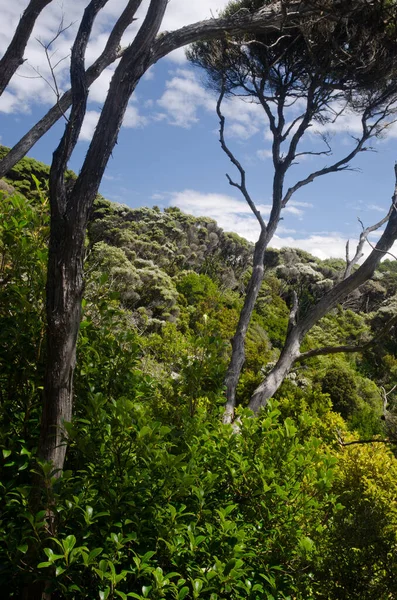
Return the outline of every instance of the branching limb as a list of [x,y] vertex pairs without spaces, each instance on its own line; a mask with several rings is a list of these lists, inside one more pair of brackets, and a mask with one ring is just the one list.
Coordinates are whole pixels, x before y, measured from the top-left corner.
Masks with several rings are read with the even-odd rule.
[[60,214],[64,213],[66,206],[66,192],[64,182],[64,175],[68,162],[77,142],[85,116],[88,93],[88,88],[85,67],[85,53],[96,16],[109,0],[91,0],[84,13],[71,53],[71,64],[70,71],[72,90],[72,108],[69,120],[66,126],[64,134],[58,147],[54,153],[50,173],[50,194],[53,208],[57,206]]
[[225,138],[224,134],[225,130],[225,118],[221,111],[221,107],[225,92],[225,87],[223,84],[217,103],[216,109],[220,124],[220,142],[222,149],[239,172],[240,174],[240,182],[238,183],[232,180],[228,173],[226,176],[230,185],[237,188],[241,192],[254,215],[258,221],[262,230],[266,231],[266,225],[262,217],[250,195],[246,186],[246,174],[244,169],[225,142]]
[[[69,89],[38,123],[31,128],[0,162],[0,177],[4,177],[17,162],[22,159],[42,136],[65,114],[72,104],[72,93]],[[142,0],[130,0],[114,26],[113,30],[110,34],[104,50],[95,62],[87,69],[86,73],[87,85],[90,87],[95,80],[101,75],[103,71],[115,61],[122,56],[126,49],[120,49],[121,39],[125,31],[132,22]]]
[[0,95],[2,94],[20,65],[24,63],[24,52],[36,21],[42,10],[53,0],[31,0],[23,14],[19,22],[14,35],[4,55],[0,61]]
[[60,107],[59,102],[61,95],[58,84],[56,73],[56,69],[60,63],[67,59],[69,55],[63,57],[53,64],[53,58],[56,51],[52,52],[51,47],[59,37],[73,25],[73,22],[66,26],[63,25],[63,16],[57,32],[53,38],[49,42],[45,43],[38,39],[37,40],[42,47],[43,48],[50,73],[51,78],[49,81],[36,67],[32,67],[39,77],[43,79],[47,85],[51,88],[55,95],[57,104],[65,120],[68,121],[68,119]]
[[300,354],[295,360],[295,362],[302,362],[310,358],[317,356],[341,353],[348,353],[363,352],[374,346],[389,333],[391,329],[397,322],[397,314],[396,316],[391,317],[377,335],[367,342],[363,344],[353,345],[328,346],[311,350]]
[[393,207],[392,205],[386,216],[377,223],[371,226],[365,227],[361,220],[362,219],[358,219],[362,227],[362,232],[361,232],[354,257],[350,260],[349,251],[349,241],[347,242],[346,247],[346,267],[343,278],[345,279],[350,276],[353,268],[363,256],[363,248],[366,242],[368,242],[374,250],[374,246],[368,241],[369,234],[378,229],[382,226],[389,220]]

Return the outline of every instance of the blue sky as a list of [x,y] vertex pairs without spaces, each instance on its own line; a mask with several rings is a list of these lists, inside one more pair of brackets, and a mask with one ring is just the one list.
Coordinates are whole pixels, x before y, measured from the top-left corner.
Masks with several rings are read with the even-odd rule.
[[[153,67],[140,83],[130,103],[121,133],[101,186],[101,193],[109,199],[135,207],[143,205],[176,206],[189,213],[212,217],[227,230],[233,230],[253,241],[257,235],[257,224],[238,192],[228,184],[225,173],[235,176],[234,168],[222,152],[218,140],[218,123],[215,111],[216,98],[204,87],[203,73],[187,64],[183,52],[178,52]],[[377,222],[387,212],[394,187],[394,163],[397,158],[397,129],[393,126],[385,139],[373,142],[377,152],[362,153],[351,165],[361,170],[325,176],[300,190],[286,208],[273,246],[298,246],[320,257],[344,255],[344,246],[349,237],[353,243],[360,229],[357,216],[367,225]],[[49,40],[64,13],[65,23],[76,22],[56,44],[57,57],[67,56],[84,2],[65,0],[62,5],[56,1],[42,13],[26,53],[27,61],[12,81],[8,91],[0,100],[0,142],[11,147],[54,103],[54,94],[42,78],[37,77],[37,71],[47,77],[48,71],[43,51],[36,39]],[[224,104],[227,140],[236,155],[246,168],[248,185],[251,195],[266,217],[271,195],[272,164],[269,158],[269,134],[266,120],[261,108],[234,98]],[[357,129],[358,118],[353,115],[345,115],[332,129],[333,158],[322,159],[309,157],[291,170],[289,182],[294,181],[345,154]],[[209,16],[227,4],[224,0],[171,0],[163,29],[170,30]],[[110,68],[92,88],[86,121],[70,167],[78,171],[92,135],[112,72]],[[103,46],[109,27],[125,4],[122,0],[111,0],[97,24],[87,58],[91,62]],[[0,35],[0,52],[4,51],[19,16],[28,0],[0,0],[0,10],[5,24]],[[48,163],[65,126],[60,122],[30,152],[31,156]],[[68,85],[68,67],[66,59],[58,69],[59,85],[66,90]],[[310,133],[303,145],[305,150],[318,149],[318,140]],[[126,34],[126,44],[134,36],[136,25]],[[141,17],[147,4],[143,3]]]

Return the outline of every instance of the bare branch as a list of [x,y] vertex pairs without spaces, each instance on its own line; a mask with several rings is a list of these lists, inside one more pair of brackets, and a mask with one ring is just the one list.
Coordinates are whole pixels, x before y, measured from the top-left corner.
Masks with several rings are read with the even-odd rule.
[[[72,103],[72,93],[69,89],[36,125],[21,138],[21,139],[0,162],[0,177],[3,177],[34,145],[67,111],[70,107]],[[94,81],[101,75],[103,71],[117,59],[121,57],[125,51],[119,48],[122,36],[129,25],[133,22],[135,14],[143,0],[130,0],[114,26],[113,30],[110,34],[105,48],[102,53],[94,63],[87,69],[86,73],[87,85],[91,86]]]
[[68,161],[79,137],[85,114],[88,95],[88,87],[84,63],[86,50],[96,16],[109,0],[91,0],[85,10],[72,48],[70,72],[72,89],[72,107],[70,117],[65,129],[64,134],[58,147],[54,153],[49,177],[51,206],[58,207],[60,214],[64,212],[66,204],[66,192],[64,182],[64,175]]
[[293,194],[301,188],[311,183],[317,178],[333,172],[339,172],[345,170],[351,170],[348,164],[359,152],[363,151],[365,142],[369,139],[370,135],[363,125],[363,134],[357,141],[355,148],[348,154],[330,166],[318,170],[312,173],[307,177],[299,181],[288,189],[283,199],[282,204],[284,208]]
[[302,362],[310,358],[317,356],[341,353],[349,353],[364,352],[375,345],[390,332],[391,328],[397,323],[397,315],[395,315],[387,321],[387,322],[380,332],[369,341],[362,344],[354,345],[328,346],[311,350],[300,354],[295,360],[295,362]]
[[220,142],[222,149],[228,157],[232,163],[236,167],[240,174],[240,183],[237,183],[232,180],[229,175],[226,175],[230,185],[237,188],[241,192],[254,215],[258,221],[262,230],[266,231],[266,225],[262,217],[248,191],[246,185],[246,174],[244,169],[241,164],[236,158],[227,145],[225,141],[224,131],[225,129],[225,118],[221,111],[221,106],[225,93],[225,88],[223,84],[217,103],[216,109],[220,124]]
[[[363,245],[366,241],[372,249],[372,250],[376,250],[376,249],[375,245],[371,243],[368,239],[368,235],[369,234],[365,235],[366,229],[364,229],[364,226],[360,218],[357,219],[360,223],[363,229],[363,231],[360,237],[360,241],[361,240],[361,236],[365,236],[363,238]],[[389,251],[385,251],[384,254],[386,255],[390,255],[393,259],[397,260],[397,258],[394,254]],[[396,210],[396,205],[393,204],[390,209],[388,216],[389,217],[392,210]],[[375,229],[384,224],[385,221],[386,223],[386,217],[384,221],[383,219],[379,224],[378,227],[375,227]]]
[[41,45],[45,53],[46,59],[50,72],[52,82],[48,81],[48,79],[42,75],[38,68],[32,67],[35,72],[43,79],[55,94],[57,104],[66,121],[68,120],[65,114],[61,109],[59,105],[60,96],[61,96],[55,71],[60,64],[70,56],[68,55],[63,57],[53,64],[53,58],[56,54],[56,50],[51,54],[50,54],[52,46],[58,38],[74,24],[73,22],[66,26],[63,25],[64,19],[62,18],[59,27],[54,37],[49,42],[45,43],[36,37],[38,43]]
[[362,227],[362,232],[361,232],[354,257],[350,261],[349,254],[349,242],[347,242],[346,247],[346,267],[343,278],[349,277],[351,273],[353,268],[363,256],[363,249],[365,242],[368,242],[374,250],[374,246],[368,241],[368,237],[370,233],[377,230],[389,220],[393,208],[393,204],[386,216],[377,223],[366,228],[359,217],[358,220]]
[[23,14],[19,22],[14,35],[5,53],[0,61],[0,95],[2,94],[10,81],[12,77],[19,67],[24,61],[23,55],[37,18],[45,7],[53,0],[31,0]]

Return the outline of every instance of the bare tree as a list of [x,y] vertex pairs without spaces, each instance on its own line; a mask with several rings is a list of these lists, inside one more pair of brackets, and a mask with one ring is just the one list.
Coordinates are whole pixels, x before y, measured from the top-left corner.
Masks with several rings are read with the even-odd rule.
[[[263,108],[268,121],[273,140],[272,145],[272,152],[274,171],[272,186],[272,210],[267,224],[263,219],[248,192],[245,171],[225,142],[225,119],[220,109],[226,91],[223,84],[217,105],[217,112],[220,122],[220,142],[223,150],[237,169],[240,176],[239,181],[235,182],[227,175],[230,185],[239,189],[260,224],[260,235],[254,249],[252,273],[245,294],[244,301],[236,331],[232,341],[232,354],[225,380],[226,388],[226,402],[223,420],[227,423],[232,421],[236,404],[236,389],[245,359],[245,339],[264,275],[264,259],[266,250],[278,226],[282,212],[296,191],[324,175],[347,170],[350,162],[357,154],[368,149],[366,144],[371,137],[379,135],[391,123],[390,119],[394,113],[394,92],[387,99],[386,104],[378,107],[379,98],[372,98],[362,113],[361,120],[362,131],[360,136],[354,139],[353,147],[348,153],[330,165],[313,172],[285,190],[284,185],[285,176],[297,157],[312,154],[331,156],[332,152],[327,139],[323,136],[326,143],[325,149],[319,152],[305,151],[298,152],[298,148],[307,130],[317,121],[326,121],[328,113],[334,114],[333,104],[340,99],[340,93],[335,91],[327,78],[326,85],[322,74],[315,73],[304,86],[296,84],[294,65],[283,64],[276,66],[273,62],[272,69],[277,68],[277,74],[272,74],[271,89],[266,92],[270,72],[263,70],[259,82],[250,68],[249,72],[249,85],[246,80],[246,73],[238,83],[250,99],[257,99]],[[351,270],[360,257],[361,251],[369,233],[387,221],[389,215],[378,224],[364,231],[361,237],[355,256],[347,265],[346,272]],[[298,98],[305,101],[305,107],[299,115],[288,122],[287,117],[288,109]],[[381,102],[386,99],[382,95]]]
[[0,95],[2,94],[17,70],[24,62],[24,53],[37,18],[45,7],[50,4],[52,0],[31,0],[21,17],[13,37],[5,53],[0,61]]
[[[351,59],[330,50],[327,34],[323,35],[323,24],[315,13],[302,20],[298,31],[285,25],[282,34],[263,34],[195,44],[188,54],[193,63],[205,69],[210,86],[220,91],[217,108],[220,125],[220,145],[238,171],[240,177],[236,182],[227,175],[229,183],[240,191],[260,225],[260,235],[254,249],[252,274],[246,292],[236,331],[232,341],[232,353],[225,380],[226,390],[226,403],[223,421],[232,422],[236,403],[236,389],[245,359],[245,338],[263,278],[265,252],[278,226],[283,210],[296,192],[323,175],[348,170],[350,162],[357,154],[369,149],[367,142],[374,136],[380,135],[391,123],[395,112],[396,84],[387,78],[378,86],[374,83],[366,88],[364,82],[353,79]],[[248,192],[245,171],[225,141],[225,120],[220,109],[225,95],[239,96],[262,107],[272,138],[271,152],[274,170],[272,185],[272,206],[269,220],[265,223]],[[300,146],[308,129],[337,121],[348,107],[361,115],[361,132],[353,141],[351,150],[333,163],[312,173],[285,189],[285,178],[290,169],[300,157],[311,155],[330,157],[332,152],[327,136],[322,134],[324,149],[319,151],[301,150]],[[332,15],[332,30],[343,47],[345,39],[339,16]],[[232,3],[226,13],[231,14],[249,4],[243,0],[238,4]],[[364,60],[363,69],[372,72],[373,62],[372,55]],[[358,259],[359,250],[346,269],[351,270]],[[364,33],[365,58],[368,51],[368,39]],[[353,13],[361,3],[352,4]],[[297,115],[295,108],[304,105]]]

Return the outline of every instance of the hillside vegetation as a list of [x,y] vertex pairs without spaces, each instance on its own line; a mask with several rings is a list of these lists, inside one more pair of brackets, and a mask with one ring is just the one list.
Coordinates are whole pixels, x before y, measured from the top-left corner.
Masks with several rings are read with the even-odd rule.
[[[397,597],[397,464],[392,444],[397,440],[393,405],[396,399],[397,343],[392,319],[397,309],[397,261],[384,259],[374,278],[315,326],[305,340],[303,351],[325,346],[364,345],[363,352],[328,354],[297,363],[268,407],[254,420],[245,408],[253,391],[279,356],[286,334],[293,291],[298,294],[302,314],[343,276],[344,262],[336,259],[320,260],[300,250],[286,248],[267,252],[265,276],[247,339],[245,364],[238,390],[240,431],[221,424],[225,372],[251,266],[252,245],[237,235],[225,232],[211,219],[188,216],[176,208],[129,208],[98,198],[90,220],[85,265],[85,291],[75,376],[75,415],[67,426],[69,439],[65,469],[58,479],[48,464],[36,461],[45,359],[45,292],[49,213],[46,197],[48,166],[26,158],[9,173],[0,190],[0,418],[1,475],[0,584],[4,597],[17,598],[35,581],[49,581],[54,598],[251,599],[385,600]],[[38,472],[51,482],[38,498],[32,491]]]

